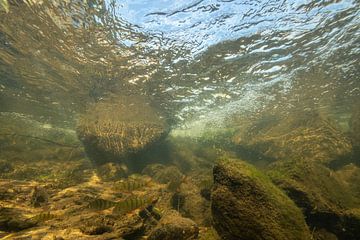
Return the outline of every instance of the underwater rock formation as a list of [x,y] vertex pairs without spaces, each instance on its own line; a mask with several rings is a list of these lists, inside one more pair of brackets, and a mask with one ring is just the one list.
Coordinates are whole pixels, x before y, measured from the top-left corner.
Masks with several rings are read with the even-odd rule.
[[171,210],[164,215],[155,228],[150,234],[148,238],[150,240],[175,240],[173,239],[180,240],[186,240],[197,239],[199,231],[198,227],[195,222],[190,219],[181,217],[181,215],[177,211]]
[[[195,171],[188,175],[181,185],[179,187],[178,192],[175,193],[173,197],[177,195],[180,200],[180,205],[173,204],[174,209],[179,211],[183,216],[190,218],[198,224],[202,226],[210,226],[212,218],[211,217],[211,205],[210,201],[204,198],[201,194],[201,190],[205,188],[211,188],[208,183],[204,180],[206,176],[202,173]],[[183,199],[181,202],[181,197]]]
[[81,118],[78,124],[77,131],[79,137],[83,143],[87,154],[95,163],[102,164],[108,162],[118,162],[142,151],[157,143],[167,135],[169,129],[164,119],[158,110],[149,105],[145,99],[138,96],[134,97],[119,97],[106,101],[98,102],[90,106],[87,112]]
[[102,180],[107,181],[114,180],[126,177],[129,173],[128,168],[122,163],[116,163],[110,162],[102,165],[97,168],[97,173]]
[[201,228],[199,232],[199,240],[222,240],[221,238],[213,227],[204,227],[206,228]]
[[309,112],[294,113],[284,119],[280,119],[276,117],[266,117],[256,122],[243,133],[238,133],[233,138],[233,142],[238,146],[238,151],[251,160],[251,156],[257,158],[263,158],[271,161],[285,159],[290,159],[323,162],[322,163],[334,166],[345,163],[345,159],[351,154],[352,146],[348,138],[337,128],[335,124],[321,117],[316,113]]
[[256,240],[279,239],[277,240],[301,239],[306,240],[311,239],[310,233],[301,212],[292,201],[265,176],[253,167],[240,160],[229,159],[218,162],[213,171],[214,179],[214,186],[212,192],[212,214],[214,222],[214,226],[221,237],[228,240],[251,239]]
[[359,107],[355,110],[354,110],[349,123],[350,131],[350,137],[353,145],[355,158],[357,164],[360,165],[360,107]]
[[176,166],[168,166],[160,164],[149,164],[148,166],[143,169],[142,173],[152,177],[155,180],[160,183],[166,184],[170,182],[180,182],[183,178],[184,176]]
[[[339,239],[356,240],[360,235],[360,216],[357,212],[360,205],[360,200],[351,187],[354,183],[344,181],[345,179],[341,177],[341,171],[336,172],[317,162],[295,161],[279,161],[269,166],[268,174],[276,185],[285,191],[290,198],[303,210],[308,225],[312,228],[321,229],[325,229],[330,232],[336,234]],[[350,178],[355,176],[348,176]]]

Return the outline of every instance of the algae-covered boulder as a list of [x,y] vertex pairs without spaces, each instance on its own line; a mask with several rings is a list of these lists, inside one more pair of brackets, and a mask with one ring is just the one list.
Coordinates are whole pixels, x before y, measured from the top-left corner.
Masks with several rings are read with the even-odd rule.
[[[346,181],[344,174],[349,170],[342,170],[334,171],[321,164],[315,162],[299,161],[279,161],[269,166],[268,174],[276,185],[284,190],[287,194],[298,206],[302,208],[309,226],[318,229],[325,229],[330,232],[336,234],[339,239],[359,239],[355,236],[360,236],[360,219],[356,209],[360,206],[360,200],[353,190],[354,183]],[[352,174],[346,178],[357,177]]]
[[352,146],[349,140],[337,127],[334,123],[329,120],[322,118],[319,114],[312,112],[298,112],[290,114],[287,118],[280,118],[273,116],[264,117],[256,122],[244,132],[238,133],[233,137],[233,141],[238,147],[239,152],[247,156],[255,156],[258,158],[264,158],[270,161],[282,159],[289,159],[313,161],[321,162],[325,164],[332,165],[343,164],[345,158],[351,154]]
[[90,105],[87,112],[81,118],[78,123],[77,132],[85,147],[86,152],[91,159],[97,163],[114,162],[130,157],[144,150],[157,143],[165,137],[169,130],[165,120],[159,111],[150,105],[144,98],[137,96],[124,96],[110,99]]
[[213,171],[214,179],[214,185],[212,193],[212,214],[214,222],[214,226],[221,237],[225,239],[232,240],[250,239],[257,240],[278,239],[276,240],[302,239],[306,240],[311,239],[311,237],[303,216],[299,208],[279,189],[265,176],[253,167],[242,161],[229,159],[218,162]]
[[158,224],[153,230],[150,234],[148,238],[150,240],[186,240],[197,239],[199,231],[198,227],[195,222],[190,219],[181,217],[179,213],[173,210],[166,212],[164,217],[160,220]]

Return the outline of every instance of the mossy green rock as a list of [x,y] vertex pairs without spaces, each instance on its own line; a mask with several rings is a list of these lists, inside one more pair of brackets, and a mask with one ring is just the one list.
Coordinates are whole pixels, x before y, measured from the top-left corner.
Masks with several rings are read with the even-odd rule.
[[267,173],[276,185],[285,191],[290,198],[300,207],[303,209],[308,225],[314,228],[319,229],[323,228],[332,233],[336,234],[339,239],[350,240],[359,239],[360,233],[360,214],[358,214],[358,209],[360,205],[360,201],[353,185],[358,185],[354,179],[356,179],[357,169],[347,167],[342,170],[334,171],[319,163],[303,161],[279,161],[270,165]]
[[312,239],[300,209],[296,207],[294,203],[264,175],[256,169],[248,164],[242,161],[234,159],[228,159],[219,161],[213,170],[214,178],[214,187],[212,191],[212,214],[214,222],[214,226],[221,237],[227,240],[246,240],[250,239],[255,240],[278,240],[303,239],[305,240]]

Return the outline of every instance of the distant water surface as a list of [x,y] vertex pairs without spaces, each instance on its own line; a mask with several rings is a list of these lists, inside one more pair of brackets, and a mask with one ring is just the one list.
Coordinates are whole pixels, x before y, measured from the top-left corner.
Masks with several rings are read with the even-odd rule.
[[82,112],[89,103],[99,101],[113,94],[136,94],[147,95],[184,129],[193,127],[200,129],[210,123],[216,126],[224,126],[228,117],[233,115],[256,116],[266,111],[286,114],[294,109],[301,111],[317,110],[339,121],[346,121],[360,96],[360,1],[288,1],[174,0],[153,1],[149,0],[126,0],[122,1],[80,0],[53,1],[31,0],[9,1],[9,12],[3,9],[0,13],[0,112],[15,112],[32,115],[44,122],[49,122],[64,126],[73,126],[78,113]]

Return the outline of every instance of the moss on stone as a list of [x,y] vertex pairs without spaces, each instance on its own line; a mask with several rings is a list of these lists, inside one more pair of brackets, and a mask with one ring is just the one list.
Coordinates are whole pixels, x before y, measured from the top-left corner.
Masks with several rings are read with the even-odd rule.
[[243,161],[231,159],[226,159],[219,162],[214,168],[214,187],[212,193],[212,213],[217,231],[225,239],[291,239],[311,239],[310,234],[300,209],[278,188],[273,184],[269,178],[253,167]]
[[302,208],[305,215],[307,223],[313,228],[320,229],[322,228],[334,233],[341,239],[357,239],[352,237],[354,228],[349,226],[353,224],[357,224],[360,220],[357,215],[349,215],[344,213],[350,209],[358,207],[360,203],[359,200],[352,190],[352,185],[345,182],[342,176],[338,173],[317,162],[299,161],[280,161],[270,165],[267,173],[276,185],[285,191],[290,198],[300,207]]

